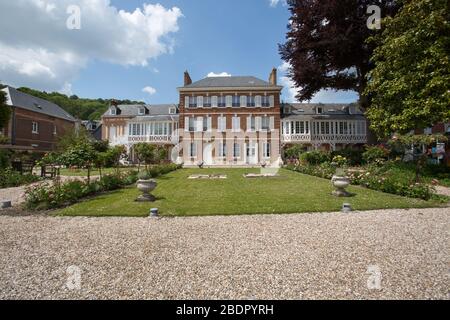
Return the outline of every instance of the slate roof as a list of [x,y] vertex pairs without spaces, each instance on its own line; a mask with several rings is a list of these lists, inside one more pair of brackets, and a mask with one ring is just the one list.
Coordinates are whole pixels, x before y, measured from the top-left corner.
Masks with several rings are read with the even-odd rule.
[[[117,107],[121,112],[116,116],[136,117],[141,116],[139,117],[148,116],[168,116],[166,115],[174,116],[174,114],[170,114],[170,108],[176,108],[178,113],[178,108],[176,104],[161,104],[159,105],[118,105]],[[144,106],[147,110],[145,115],[140,115],[139,110]],[[103,116],[114,117],[110,113],[110,107],[104,114]]]
[[[364,119],[364,114],[360,110],[356,104],[324,104],[302,103],[286,103],[282,105],[283,115],[283,119],[290,118],[297,118],[300,116],[307,116],[319,119],[324,118],[355,119],[355,118],[360,119],[358,118]],[[318,114],[316,110],[320,106],[323,110],[321,114]],[[351,114],[350,109],[353,105],[356,107]],[[287,113],[287,109],[290,109]]]
[[229,77],[208,77],[204,79],[192,83],[192,84],[182,87],[183,89],[196,88],[224,87],[237,87],[235,88],[242,87],[252,87],[259,88],[264,87],[269,88],[274,86],[268,82],[262,80],[252,76],[233,76]]
[[49,115],[58,118],[73,122],[77,121],[75,118],[59,106],[51,102],[22,92],[10,86],[6,86],[4,90],[7,94],[7,104],[16,107],[39,113]]

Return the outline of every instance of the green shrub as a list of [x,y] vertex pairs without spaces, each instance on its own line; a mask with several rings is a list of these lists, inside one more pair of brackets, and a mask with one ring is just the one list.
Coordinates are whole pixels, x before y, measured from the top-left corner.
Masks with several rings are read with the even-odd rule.
[[330,153],[326,151],[312,151],[301,154],[300,159],[301,162],[306,163],[312,165],[318,165],[326,162],[330,162],[331,160],[331,153]]
[[104,175],[99,181],[100,186],[102,187],[103,191],[109,191],[116,190],[123,186],[124,184],[123,178],[119,175],[115,174],[110,174],[112,175]]
[[388,159],[390,151],[383,146],[379,145],[381,146],[365,146],[366,150],[362,155],[364,162],[368,164],[372,163],[381,162],[382,162]]
[[17,187],[39,181],[40,179],[39,177],[31,174],[25,174],[23,175],[18,172],[14,171],[10,169],[3,169],[5,170],[0,170],[0,188],[6,188]]
[[335,151],[332,152],[332,157],[339,156],[341,156],[347,159],[349,165],[352,166],[357,166],[362,164],[363,160],[363,152],[362,150],[346,148],[346,149]]
[[4,170],[8,168],[10,165],[11,152],[8,150],[0,149],[0,170]]
[[[45,210],[59,208],[76,202],[81,198],[97,194],[101,192],[115,190],[125,186],[134,184],[138,179],[138,171],[131,171],[120,174],[105,175],[98,181],[92,182],[76,181],[72,181],[59,184],[42,183],[36,187],[28,188],[26,192],[25,205],[29,210]],[[163,172],[170,172],[176,170],[181,167],[174,164],[155,166],[153,173],[158,176]]]

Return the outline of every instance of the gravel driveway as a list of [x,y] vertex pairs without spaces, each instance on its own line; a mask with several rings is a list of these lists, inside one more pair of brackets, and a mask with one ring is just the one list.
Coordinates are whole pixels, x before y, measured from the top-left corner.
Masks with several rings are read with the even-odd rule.
[[0,299],[72,298],[131,299],[183,299],[187,298],[206,299],[360,299],[364,298],[449,299],[449,254],[450,208],[433,209],[395,210],[345,214],[337,213],[285,215],[272,215],[153,219],[147,218],[61,218],[30,216],[20,217],[0,216]]

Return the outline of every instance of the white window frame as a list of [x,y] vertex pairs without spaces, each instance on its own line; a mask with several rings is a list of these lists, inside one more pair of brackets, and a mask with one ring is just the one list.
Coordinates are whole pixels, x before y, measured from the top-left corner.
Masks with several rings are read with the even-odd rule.
[[169,114],[176,114],[176,108],[173,107],[169,109]]
[[39,123],[35,121],[32,121],[32,133],[34,134],[38,134],[39,132]]
[[114,107],[113,106],[110,110],[110,115],[114,115],[113,116],[117,115],[117,109]]

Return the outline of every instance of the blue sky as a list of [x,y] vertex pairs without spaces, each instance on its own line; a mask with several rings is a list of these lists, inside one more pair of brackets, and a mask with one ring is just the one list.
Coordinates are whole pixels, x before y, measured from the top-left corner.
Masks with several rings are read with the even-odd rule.
[[[7,55],[0,67],[0,80],[15,86],[25,85],[47,90],[57,90],[75,94],[81,97],[98,98],[111,98],[143,100],[149,103],[178,103],[177,87],[182,85],[183,71],[188,70],[194,81],[203,78],[212,72],[217,73],[225,72],[232,75],[252,75],[267,80],[272,67],[279,68],[279,82],[287,87],[283,90],[283,99],[290,102],[295,90],[290,90],[288,80],[283,77],[283,65],[278,52],[278,44],[284,41],[289,13],[283,1],[259,0],[161,0],[157,2],[134,0],[96,0],[91,2],[97,11],[87,7],[87,0],[73,0],[69,2],[79,3],[81,10],[81,30],[60,30],[60,15],[65,15],[65,8],[59,8],[62,4],[53,0],[42,0],[47,6],[36,7],[37,12],[48,14],[50,23],[43,25],[38,41],[26,38],[43,19],[37,19],[34,25],[23,25],[24,41],[19,45],[0,32],[0,47]],[[123,30],[114,28],[122,22],[120,10],[132,14],[138,7],[144,11],[144,3],[153,4],[160,3],[161,7],[153,7],[149,15],[139,15],[139,19],[132,19],[133,23],[127,25],[125,35],[119,35]],[[356,94],[349,92],[338,93],[330,92],[320,92],[313,102],[351,102],[356,100]],[[29,9],[19,7],[24,2],[36,3],[38,0],[19,0],[13,7],[0,9],[0,29],[2,16],[8,8],[12,16]],[[137,35],[142,29],[148,26],[150,31],[165,29],[153,37],[155,44],[150,46],[144,45],[146,35]],[[27,45],[28,40],[30,48],[29,54],[15,54],[19,48]],[[108,12],[101,24],[95,25],[98,12]],[[120,37],[129,38],[133,47],[128,49],[122,42]],[[62,52],[70,58],[59,61]],[[48,81],[41,81],[46,73]],[[142,90],[147,87],[151,88],[147,93]],[[44,31],[49,37],[41,36]],[[27,59],[38,62],[30,63]]]

